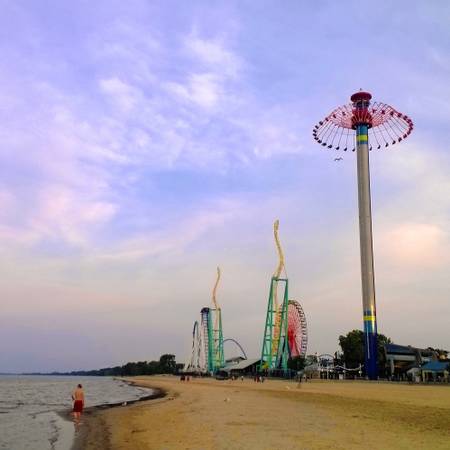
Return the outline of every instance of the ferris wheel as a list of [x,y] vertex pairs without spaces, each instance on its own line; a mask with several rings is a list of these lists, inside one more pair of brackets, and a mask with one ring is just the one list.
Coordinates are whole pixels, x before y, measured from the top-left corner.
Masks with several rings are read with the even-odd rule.
[[308,335],[307,334],[307,326],[306,317],[300,303],[295,300],[289,300],[288,309],[288,340],[291,357],[306,356]]

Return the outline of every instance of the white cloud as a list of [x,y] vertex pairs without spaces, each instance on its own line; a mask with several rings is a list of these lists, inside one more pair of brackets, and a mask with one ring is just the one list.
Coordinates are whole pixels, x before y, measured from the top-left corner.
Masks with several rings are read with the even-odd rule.
[[[178,37],[175,48],[163,40],[159,41],[157,47],[143,45],[137,31],[130,34],[129,27],[122,24],[117,35],[107,34],[108,49],[94,49],[96,57],[102,60],[102,66],[113,68],[109,73],[98,80],[98,86],[110,103],[118,106],[102,119],[105,133],[113,137],[104,150],[132,164],[159,169],[169,169],[179,167],[210,169],[223,173],[234,165],[248,164],[254,159],[263,159],[277,154],[296,153],[300,150],[298,123],[295,119],[296,114],[283,109],[282,105],[265,105],[261,98],[254,97],[247,81],[247,64],[234,49],[233,38],[218,31],[215,36],[204,38],[196,31]],[[135,54],[138,48],[142,65],[124,73],[121,68],[130,64],[130,54]],[[121,51],[110,51],[117,46]],[[146,75],[150,70],[152,77]],[[240,143],[238,150],[236,142]]]
[[60,185],[50,185],[41,190],[38,194],[36,211],[32,215],[30,219],[30,227],[38,233],[41,238],[54,239],[61,239],[70,244],[75,244],[83,246],[87,244],[93,230],[92,228],[108,221],[113,217],[118,207],[112,203],[96,200],[95,196],[91,199],[88,194],[84,197],[77,192]]
[[159,256],[178,255],[183,254],[187,246],[197,241],[213,228],[223,226],[228,222],[234,219],[242,208],[241,202],[223,199],[216,202],[198,211],[187,217],[183,221],[169,225],[162,231],[153,231],[126,239],[115,247],[110,245],[110,251],[99,250],[90,255],[92,259],[126,261],[131,261],[150,256],[154,257]]
[[[121,154],[122,149],[111,145],[112,130],[116,130],[108,121],[100,122],[98,127],[86,117],[81,117],[78,98],[65,94],[46,82],[21,83],[13,79],[4,79],[6,86],[20,98],[25,89],[30,103],[40,105],[34,109],[17,102],[11,106],[8,122],[0,124],[0,132],[7,136],[5,148],[0,149],[3,166],[10,168],[4,179],[5,188],[0,195],[2,207],[0,232],[3,248],[18,246],[30,247],[49,239],[63,244],[84,246],[102,226],[114,217],[119,206],[111,199],[110,177],[106,164],[123,164],[127,158]],[[23,131],[22,120],[27,121],[27,130]]]
[[419,270],[439,268],[450,262],[448,251],[450,247],[449,236],[447,232],[435,224],[427,223],[401,223],[396,225],[379,236],[378,241],[378,245],[382,250],[382,257],[386,260],[390,260],[391,264],[395,264],[401,266],[402,271],[410,270],[411,268]]
[[20,206],[20,221],[10,225],[0,223],[0,241],[3,248],[30,247],[45,239],[60,240],[68,244],[85,245],[92,231],[88,228],[104,222],[112,217],[116,209],[115,205],[87,199],[81,203],[75,193],[63,187],[47,187],[36,194],[34,205]]
[[213,74],[204,73],[206,74],[195,74],[191,76],[189,82],[191,90],[191,99],[195,102],[204,107],[209,108],[214,107],[218,102],[221,96],[223,95],[220,83],[216,76]]
[[100,80],[99,84],[102,91],[106,93],[111,99],[115,103],[126,113],[130,112],[136,105],[141,97],[142,97],[138,89],[124,82],[116,77]]
[[218,39],[203,39],[195,33],[193,33],[185,39],[185,45],[187,50],[200,61],[211,68],[215,68],[215,71],[228,77],[233,78],[238,76],[239,72],[243,70],[244,64],[241,58],[235,53],[228,48],[224,42]]
[[383,199],[383,214],[394,219],[398,223],[410,222],[419,223],[429,223],[445,229],[449,223],[448,211],[450,207],[450,179],[448,175],[450,168],[450,158],[444,153],[434,151],[432,143],[421,144],[405,143],[404,147],[392,151],[377,155],[373,162],[374,183],[389,187],[396,193]]
[[223,97],[223,88],[221,80],[213,73],[199,73],[190,75],[186,84],[184,85],[179,83],[171,82],[166,83],[166,87],[168,91],[173,93],[182,99],[193,103],[207,110],[218,106],[219,102]]
[[167,90],[183,100],[210,111],[219,109],[226,114],[232,104],[236,89],[238,89],[239,77],[244,65],[241,59],[224,42],[217,39],[203,39],[194,32],[184,38],[184,48],[187,56],[193,59],[192,67],[196,70],[190,70],[183,81],[169,81],[164,84]]

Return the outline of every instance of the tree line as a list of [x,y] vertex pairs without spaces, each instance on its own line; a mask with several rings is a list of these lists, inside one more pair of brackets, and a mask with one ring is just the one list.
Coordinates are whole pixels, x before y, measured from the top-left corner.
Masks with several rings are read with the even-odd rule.
[[[175,354],[162,354],[158,361],[147,361],[129,362],[121,366],[110,367],[92,370],[84,370],[68,372],[53,372],[49,375],[97,376],[131,376],[165,374],[176,374],[180,372],[184,365],[176,362]],[[336,352],[334,355],[334,363],[338,365],[345,365],[346,368],[351,369],[357,368],[364,363],[364,333],[360,330],[353,330],[345,335],[339,336],[339,342],[342,352]],[[378,334],[378,358],[379,374],[382,378],[386,375],[387,369],[384,345],[392,343],[391,339],[382,334]],[[291,358],[288,362],[289,369],[296,371],[302,370],[307,365],[317,362],[317,355],[309,355],[306,357],[299,357]],[[448,351],[436,349],[435,350],[444,361],[447,357]],[[42,375],[42,373],[33,373],[30,375]]]
[[[177,364],[174,354],[162,354],[158,361],[147,361],[129,362],[121,366],[110,367],[92,370],[83,370],[67,372],[53,372],[46,375],[60,375],[83,376],[130,376],[145,375],[168,374],[176,374],[183,366],[183,364]],[[38,375],[37,373],[33,373],[33,375]]]

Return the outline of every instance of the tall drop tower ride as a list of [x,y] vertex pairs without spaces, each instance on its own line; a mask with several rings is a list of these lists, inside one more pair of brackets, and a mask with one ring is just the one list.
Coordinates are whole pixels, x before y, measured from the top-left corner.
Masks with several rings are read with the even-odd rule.
[[[359,91],[351,96],[351,103],[337,108],[315,126],[313,130],[313,137],[318,143],[327,148],[346,151],[351,150],[357,152],[357,170],[361,269],[364,334],[365,344],[365,367],[367,377],[372,380],[377,379],[378,375],[377,352],[377,330],[373,252],[372,223],[369,162],[369,151],[386,147],[400,142],[409,136],[413,128],[412,120],[407,116],[397,111],[389,105],[377,102],[371,103],[372,95],[367,92]],[[369,143],[369,136],[373,142]]]
[[218,286],[221,276],[221,272],[219,267],[217,267],[217,276],[212,293],[212,301],[213,307],[204,307],[201,311],[201,331],[207,370],[214,375],[225,363],[224,358],[223,335],[221,309],[217,301],[216,295]]

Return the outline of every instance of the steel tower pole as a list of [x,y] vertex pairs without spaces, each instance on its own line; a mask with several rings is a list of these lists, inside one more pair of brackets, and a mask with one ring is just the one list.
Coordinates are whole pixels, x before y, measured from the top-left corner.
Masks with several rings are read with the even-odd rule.
[[368,378],[373,379],[378,379],[377,350],[378,352],[375,296],[371,207],[369,161],[369,152],[368,131],[371,127],[376,137],[377,149],[384,148],[402,141],[410,135],[413,129],[413,122],[407,115],[403,114],[387,104],[379,102],[370,103],[372,96],[369,92],[360,90],[350,97],[351,103],[336,108],[313,128],[313,139],[324,148],[347,151],[348,136],[356,132],[358,192],[362,291],[365,351],[365,367]]
[[365,353],[365,363],[366,373],[369,379],[373,380],[378,378],[377,350],[377,332],[376,315],[373,246],[371,205],[369,160],[368,135],[368,124],[357,124],[356,130],[357,166],[358,190],[359,219],[360,241],[361,269],[362,293],[364,325]]

